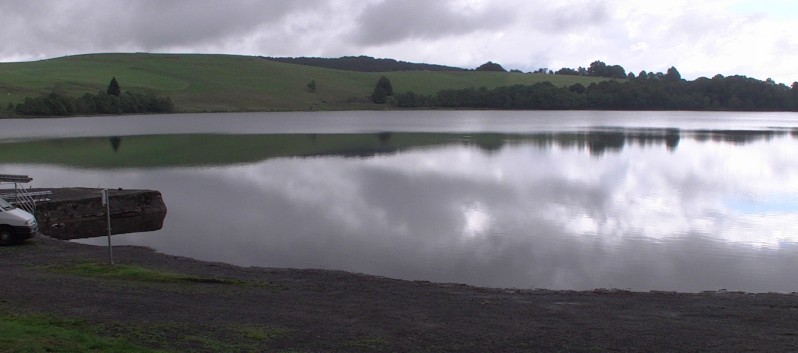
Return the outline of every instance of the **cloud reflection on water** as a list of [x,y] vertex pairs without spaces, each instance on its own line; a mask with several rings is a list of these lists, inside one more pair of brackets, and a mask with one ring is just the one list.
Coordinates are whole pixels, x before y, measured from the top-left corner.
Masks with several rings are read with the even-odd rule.
[[778,166],[784,173],[745,172],[746,153],[759,153],[757,169],[779,162],[796,147],[762,142],[742,148],[733,145],[694,141],[682,143],[676,151],[639,146],[599,157],[571,147],[546,149],[520,144],[487,153],[477,148],[450,146],[357,160],[335,158],[281,159],[245,166],[205,172],[210,179],[236,180],[241,189],[242,210],[258,210],[239,223],[268,227],[241,231],[258,235],[246,240],[246,244],[261,244],[269,256],[258,254],[249,259],[239,253],[236,261],[257,265],[267,257],[266,265],[335,268],[406,278],[474,283],[482,285],[569,288],[616,287],[693,290],[726,288],[751,289],[764,278],[744,276],[747,272],[769,274],[768,290],[785,289],[782,276],[796,277],[778,269],[798,264],[788,253],[795,250],[798,220],[795,213],[741,215],[724,202],[730,195],[749,194],[767,186],[792,193],[798,169],[798,163]]
[[[39,169],[36,182],[61,186],[93,179],[97,184],[136,187],[144,183],[162,191],[171,213],[160,233],[120,236],[118,242],[150,246],[163,252],[244,265],[339,269],[401,278],[466,283],[489,286],[582,289],[604,287],[693,291],[724,288],[757,291],[797,291],[798,212],[787,203],[771,202],[781,195],[798,195],[798,142],[784,134],[746,140],[745,145],[697,132],[677,140],[625,137],[607,148],[575,137],[508,141],[497,145],[494,138],[398,150],[353,158],[334,155],[273,158],[247,164],[212,167],[171,167],[141,170],[90,171],[53,166],[0,168],[0,173]],[[772,209],[762,212],[755,206],[765,203]],[[125,142],[119,154],[131,146]]]

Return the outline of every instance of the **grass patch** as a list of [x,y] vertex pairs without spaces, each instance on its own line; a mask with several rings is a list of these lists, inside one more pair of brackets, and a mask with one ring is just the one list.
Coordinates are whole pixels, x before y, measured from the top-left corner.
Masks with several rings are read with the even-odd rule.
[[94,277],[147,282],[166,283],[202,283],[223,284],[243,286],[244,285],[251,285],[256,283],[234,279],[196,276],[164,271],[153,270],[134,265],[122,264],[117,264],[113,265],[93,263],[81,263],[67,266],[49,266],[48,269],[53,271],[72,275]]
[[[198,325],[182,325],[178,326],[164,325],[155,326],[149,326],[138,332],[137,336],[145,338],[144,342],[149,342],[176,350],[184,350],[188,347],[194,347],[198,351],[239,353],[268,351],[268,347],[276,340],[290,337],[291,330],[269,326],[228,325],[230,326],[205,327]],[[164,338],[171,337],[171,339]]]
[[[77,353],[81,352],[104,353],[108,352],[157,353],[195,351],[207,351],[236,353],[268,351],[272,341],[290,337],[291,331],[280,327],[237,325],[210,327],[199,325],[180,323],[152,323],[144,325],[132,325],[122,323],[108,327],[92,324],[85,321],[60,318],[44,315],[26,315],[0,310],[0,353],[50,352],[61,353]],[[162,349],[153,349],[145,346],[162,347]],[[99,332],[104,332],[107,336],[101,336]]]
[[107,352],[164,352],[159,350],[154,350],[132,344],[123,339],[102,337],[97,335],[89,325],[76,321],[55,319],[42,316],[29,316],[0,313],[0,353],[39,352],[94,352],[98,353]]

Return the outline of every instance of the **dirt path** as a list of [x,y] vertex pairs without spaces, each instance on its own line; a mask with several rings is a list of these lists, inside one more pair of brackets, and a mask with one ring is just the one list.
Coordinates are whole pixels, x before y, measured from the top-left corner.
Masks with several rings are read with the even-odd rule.
[[20,246],[0,247],[0,308],[25,312],[39,312],[87,320],[105,326],[109,335],[122,335],[144,345],[183,351],[342,352],[583,352],[611,351],[626,352],[739,352],[747,351],[798,352],[798,294],[688,293],[639,293],[612,291],[573,292],[563,291],[523,291],[477,288],[468,286],[405,281],[333,271],[248,268],[210,263],[159,254],[141,247],[116,247],[115,261],[155,269],[207,277],[242,280],[245,285],[225,283],[164,283],[129,281],[61,274],[51,268],[86,262],[106,262],[106,249],[38,237]]

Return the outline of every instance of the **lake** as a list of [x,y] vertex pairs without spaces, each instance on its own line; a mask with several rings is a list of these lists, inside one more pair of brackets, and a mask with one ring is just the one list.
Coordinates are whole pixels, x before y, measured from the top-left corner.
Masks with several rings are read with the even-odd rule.
[[[162,192],[169,211],[161,231],[114,235],[114,244],[144,245],[163,253],[246,266],[334,269],[404,279],[516,288],[670,290],[681,291],[726,290],[798,292],[798,113],[653,112],[403,111],[399,112],[351,112],[192,114],[24,120],[0,120],[0,174],[26,174],[34,178],[34,188],[66,186],[155,189]],[[105,238],[79,239],[82,243],[105,245]]]

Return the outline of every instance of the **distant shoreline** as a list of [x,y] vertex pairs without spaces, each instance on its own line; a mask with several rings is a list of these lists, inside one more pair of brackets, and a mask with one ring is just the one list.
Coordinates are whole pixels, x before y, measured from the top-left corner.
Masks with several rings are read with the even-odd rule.
[[[644,72],[626,74],[622,67],[595,61],[586,71],[560,70],[569,74],[465,70],[445,70],[369,71],[367,66],[384,59],[373,59],[360,62],[358,57],[334,59],[354,67],[348,70],[274,61],[252,56],[198,54],[177,54],[117,53],[80,55],[33,62],[0,64],[0,116],[9,116],[24,100],[55,95],[74,99],[106,92],[109,80],[117,79],[123,97],[128,93],[149,97],[168,99],[176,112],[253,112],[386,110],[411,109],[572,110],[681,111],[798,111],[798,85],[789,86],[742,76],[721,76],[685,80],[673,66],[665,73]],[[376,104],[374,99],[375,85],[382,76],[390,81],[391,91]],[[69,115],[70,109],[64,109],[62,102],[55,102],[45,109],[27,109],[38,114],[45,110],[58,112],[49,115]],[[387,60],[385,70],[395,67],[423,68],[425,64],[404,63]],[[140,111],[157,110],[145,104],[134,108]],[[107,107],[96,106],[96,111],[101,112]],[[23,108],[18,116],[25,115]]]

